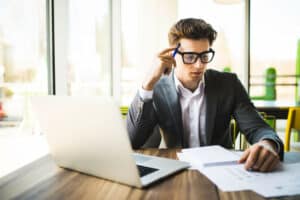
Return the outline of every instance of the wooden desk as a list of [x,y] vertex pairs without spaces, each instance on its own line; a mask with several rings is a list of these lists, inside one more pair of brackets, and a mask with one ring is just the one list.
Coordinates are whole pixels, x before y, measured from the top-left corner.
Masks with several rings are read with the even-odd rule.
[[[0,200],[13,198],[18,199],[118,199],[180,199],[202,199],[206,200],[223,199],[234,199],[238,200],[243,199],[255,200],[264,199],[252,191],[230,192],[221,192],[215,185],[199,172],[194,170],[185,170],[163,180],[145,189],[139,189],[90,176],[73,171],[64,169],[57,166],[49,155],[40,159],[1,179],[0,180]],[[138,151],[147,154],[172,158],[176,158],[176,150],[165,150],[151,149],[149,150]]]
[[292,107],[300,106],[294,102],[295,103],[290,102],[272,101],[256,100],[251,101],[253,102],[258,111],[267,113],[268,115],[272,115],[276,117],[276,119],[287,119],[289,108]]

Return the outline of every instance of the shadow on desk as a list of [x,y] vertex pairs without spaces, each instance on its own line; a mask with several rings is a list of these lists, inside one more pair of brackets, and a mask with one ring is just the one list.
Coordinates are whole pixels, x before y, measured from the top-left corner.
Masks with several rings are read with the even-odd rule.
[[[258,200],[264,198],[251,191],[229,192],[223,192],[217,188],[214,184],[198,171],[194,170],[186,170],[178,173],[172,176],[162,180],[145,189],[139,189],[94,177],[77,172],[61,168],[56,165],[49,154],[30,164],[0,179],[0,200],[16,198],[17,199],[202,199],[206,200],[223,199],[231,199],[235,200],[245,199]],[[177,158],[176,153],[180,149],[149,149],[145,150],[140,150],[137,152],[158,156],[172,158]],[[286,162],[292,163],[300,161],[300,153],[294,152],[286,153]],[[282,199],[300,199],[300,196],[284,198]]]

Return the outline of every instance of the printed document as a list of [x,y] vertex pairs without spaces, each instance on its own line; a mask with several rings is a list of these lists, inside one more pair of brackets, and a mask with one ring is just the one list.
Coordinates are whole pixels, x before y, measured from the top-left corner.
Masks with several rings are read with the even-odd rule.
[[274,197],[300,194],[300,163],[288,164],[281,164],[275,171],[266,173],[251,171],[244,170],[244,164],[238,164],[238,162],[240,155],[231,151],[227,150],[220,146],[211,146],[207,147],[203,147],[187,149],[183,149],[181,153],[177,153],[179,159],[190,163],[192,169],[196,169],[206,176],[223,191],[229,191],[252,190],[265,197]]

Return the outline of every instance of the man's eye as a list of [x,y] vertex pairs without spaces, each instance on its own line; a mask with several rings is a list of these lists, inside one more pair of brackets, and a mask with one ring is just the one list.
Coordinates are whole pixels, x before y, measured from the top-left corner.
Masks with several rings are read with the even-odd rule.
[[206,54],[205,54],[201,56],[201,60],[206,61],[210,60],[209,59],[209,56]]
[[190,54],[186,55],[186,59],[189,60],[193,60],[197,57],[195,56],[197,55]]

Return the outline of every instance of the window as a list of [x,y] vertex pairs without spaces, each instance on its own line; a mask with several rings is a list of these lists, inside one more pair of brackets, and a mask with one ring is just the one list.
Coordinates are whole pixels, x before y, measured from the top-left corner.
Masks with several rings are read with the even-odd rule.
[[28,116],[28,97],[35,95],[44,95],[48,94],[48,79],[47,56],[46,33],[46,0],[28,0],[24,1],[12,0],[1,0],[0,3],[0,115],[6,115],[6,120],[13,121],[8,124],[0,120],[0,128],[8,126],[13,126],[15,121],[19,121],[23,118]]
[[111,89],[112,85],[111,76],[111,36],[110,13],[110,1],[106,0],[91,0],[93,1],[71,0],[68,5],[69,20],[67,38],[69,39],[67,42],[68,46],[67,51],[67,90],[68,95],[111,95]]
[[[267,0],[263,1],[255,0],[251,0],[251,25],[250,56],[251,60],[250,73],[250,94],[257,99],[264,99],[267,95],[265,91],[267,86],[273,83],[266,81],[265,73],[268,68],[274,68],[277,74],[275,86],[277,95],[273,100],[286,101],[292,102],[295,100],[296,80],[296,66],[297,44],[300,37],[300,15],[299,11],[300,3],[298,0]],[[299,74],[300,69],[298,69]]]
[[191,17],[200,18],[205,20],[213,26],[218,32],[218,37],[212,48],[216,51],[215,59],[207,67],[223,71],[225,67],[230,67],[231,71],[237,73],[241,80],[244,81],[245,71],[245,15],[245,1],[236,1],[237,3],[226,5],[213,0],[204,0],[200,1],[196,0],[167,0],[163,1],[157,0],[129,0],[127,1],[121,1],[121,14],[122,34],[121,39],[122,43],[121,98],[122,105],[129,105],[147,73],[156,54],[163,49],[168,47],[168,40],[167,36],[170,28],[178,19]]

